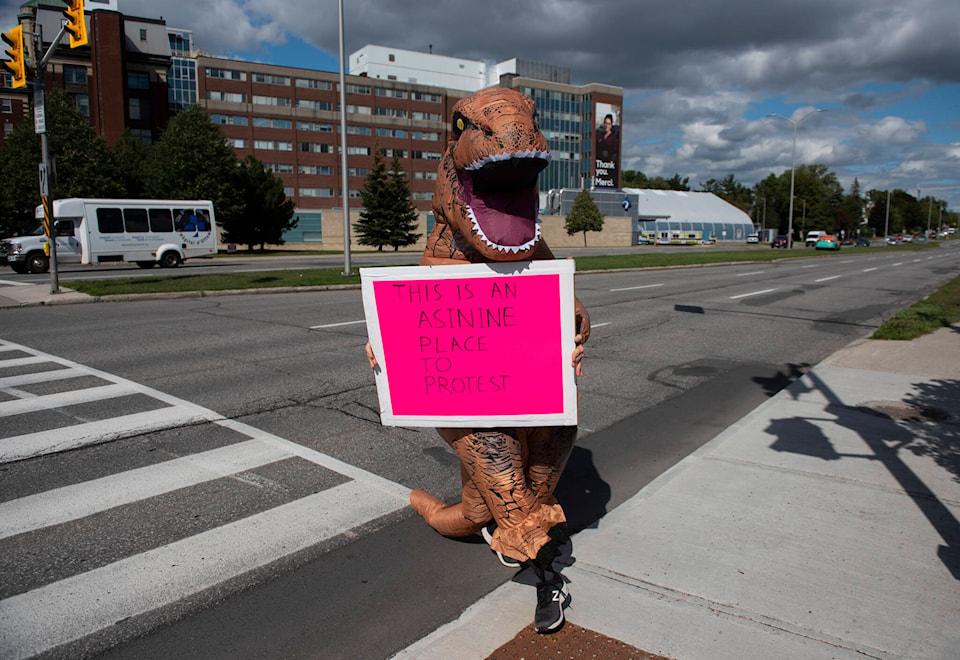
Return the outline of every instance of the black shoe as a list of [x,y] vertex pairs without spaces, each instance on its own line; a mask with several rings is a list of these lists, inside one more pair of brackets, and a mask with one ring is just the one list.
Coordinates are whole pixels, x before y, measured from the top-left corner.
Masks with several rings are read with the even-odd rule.
[[565,621],[563,610],[564,605],[568,597],[563,587],[563,582],[559,575],[554,575],[554,579],[550,581],[542,581],[537,583],[537,604],[534,623],[536,632],[540,634],[548,634],[558,631],[563,625]]
[[[508,557],[498,551],[491,549],[494,553],[495,552],[501,564],[510,568],[518,568],[521,566],[521,562],[515,559]],[[493,532],[496,528],[496,523],[492,522],[481,529],[481,535],[485,542],[489,545],[492,543],[492,538]]]

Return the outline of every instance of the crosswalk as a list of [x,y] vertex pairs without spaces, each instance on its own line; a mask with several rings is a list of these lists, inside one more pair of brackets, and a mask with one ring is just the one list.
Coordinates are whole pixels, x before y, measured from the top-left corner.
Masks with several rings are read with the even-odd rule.
[[[294,460],[327,475],[324,488],[164,543],[78,572],[57,573],[56,567],[49,567],[54,580],[12,593],[4,589],[0,603],[0,658],[27,658],[69,645],[125,621],[181,603],[202,592],[219,587],[311,547],[363,527],[406,506],[409,489],[304,446],[227,418],[209,410],[132,381],[0,339],[0,425],[43,411],[58,415],[56,428],[0,437],[0,463],[15,468],[16,462],[133,437],[205,425],[230,435],[230,443],[76,483],[65,478],[64,485],[10,499],[0,483],[0,551],[7,547],[21,553],[33,534],[82,523],[110,512],[157,501],[173,493],[191,493],[191,489],[225,479],[255,484],[265,479],[252,471]],[[148,409],[96,419],[70,413],[72,405],[100,405],[132,396],[149,399]],[[38,389],[38,383],[57,386]]]

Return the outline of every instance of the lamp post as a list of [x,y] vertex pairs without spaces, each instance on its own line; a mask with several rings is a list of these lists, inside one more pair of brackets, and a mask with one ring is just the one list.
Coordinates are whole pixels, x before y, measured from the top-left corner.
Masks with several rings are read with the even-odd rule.
[[343,203],[344,264],[343,276],[348,277],[352,276],[350,241],[349,182],[347,144],[346,97],[344,27],[343,0],[339,0],[338,4],[339,22],[339,58],[340,104],[341,148],[342,187]]
[[795,160],[797,133],[797,129],[802,122],[814,114],[827,111],[827,109],[821,109],[817,108],[803,116],[798,120],[794,120],[778,113],[770,114],[767,116],[781,118],[792,124],[793,128],[792,162],[791,169],[791,182],[789,212],[788,229],[788,249],[792,249],[793,243],[793,222],[794,200],[795,178]]

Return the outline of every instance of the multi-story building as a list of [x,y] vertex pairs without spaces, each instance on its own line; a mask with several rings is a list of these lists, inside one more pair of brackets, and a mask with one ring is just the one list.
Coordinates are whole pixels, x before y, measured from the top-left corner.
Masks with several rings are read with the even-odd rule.
[[[618,186],[619,134],[614,155],[600,153],[594,130],[608,113],[613,115],[615,131],[619,129],[623,88],[600,84],[573,86],[569,69],[517,58],[501,62],[466,60],[370,45],[350,55],[350,75],[346,77],[347,138],[340,135],[339,74],[208,56],[197,49],[191,30],[169,28],[162,19],[131,17],[119,12],[116,0],[87,0],[89,46],[73,49],[60,45],[47,65],[46,84],[64,88],[110,145],[127,129],[148,144],[156,141],[172,113],[199,102],[242,159],[252,154],[282,179],[288,196],[294,201],[300,223],[288,242],[321,241],[321,210],[342,208],[341,150],[346,143],[350,207],[358,208],[361,189],[379,148],[390,165],[395,157],[409,177],[414,205],[426,215],[426,230],[433,223],[430,214],[438,164],[450,136],[449,120],[454,103],[472,92],[495,84],[516,89],[534,98],[554,160],[540,176],[540,190]],[[39,24],[44,38],[44,53],[59,29],[64,3],[57,0],[30,0],[21,6],[21,20],[30,33]],[[29,91],[10,89],[9,80],[0,93],[0,120],[6,133],[27,116]]]

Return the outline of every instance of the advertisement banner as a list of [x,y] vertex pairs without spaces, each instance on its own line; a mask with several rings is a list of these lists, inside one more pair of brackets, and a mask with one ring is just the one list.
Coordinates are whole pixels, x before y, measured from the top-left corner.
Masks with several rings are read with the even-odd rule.
[[596,134],[595,138],[593,188],[601,188],[620,189],[620,178],[621,160],[620,155],[621,143],[620,106],[604,103],[595,103]]
[[575,371],[570,362],[575,346],[573,275],[575,268],[571,260],[414,267],[361,268],[360,273],[368,336],[379,366],[375,372],[382,424],[395,426],[486,427],[511,426],[573,425],[577,423]]

